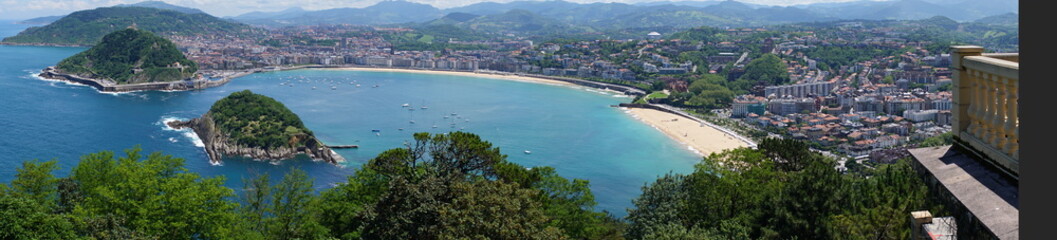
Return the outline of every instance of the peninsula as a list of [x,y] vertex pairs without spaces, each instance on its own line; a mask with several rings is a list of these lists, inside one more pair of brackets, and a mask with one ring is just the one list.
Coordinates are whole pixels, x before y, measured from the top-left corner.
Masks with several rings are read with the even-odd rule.
[[89,49],[60,61],[56,66],[45,68],[39,76],[44,78],[69,81],[92,86],[104,92],[121,92],[151,90],[185,90],[205,88],[225,84],[228,79],[212,81],[197,73],[198,67],[196,63],[186,58],[172,42],[147,31],[131,27],[105,35],[101,43]]
[[210,110],[201,117],[185,121],[172,121],[165,123],[175,129],[189,127],[201,138],[211,162],[215,164],[220,162],[223,156],[243,156],[258,160],[280,161],[293,158],[300,154],[304,154],[315,160],[320,160],[335,164],[346,161],[345,159],[318,140],[309,129],[305,127],[299,117],[275,99],[254,93],[248,90],[233,93],[215,103]]

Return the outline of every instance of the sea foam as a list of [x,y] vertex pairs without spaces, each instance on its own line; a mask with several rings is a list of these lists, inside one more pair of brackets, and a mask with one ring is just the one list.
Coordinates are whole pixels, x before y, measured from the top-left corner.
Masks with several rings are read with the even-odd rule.
[[169,116],[163,116],[161,120],[155,123],[155,125],[161,125],[163,130],[179,132],[193,143],[194,146],[204,148],[205,146],[203,142],[193,130],[189,128],[179,129],[175,129],[171,127],[166,123],[176,121],[186,121],[187,119]]

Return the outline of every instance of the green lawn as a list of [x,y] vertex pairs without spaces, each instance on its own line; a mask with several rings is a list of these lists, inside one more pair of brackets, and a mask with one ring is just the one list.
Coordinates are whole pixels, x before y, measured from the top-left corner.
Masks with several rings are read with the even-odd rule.
[[662,98],[666,98],[669,96],[663,92],[659,91],[655,91],[645,97],[645,99]]

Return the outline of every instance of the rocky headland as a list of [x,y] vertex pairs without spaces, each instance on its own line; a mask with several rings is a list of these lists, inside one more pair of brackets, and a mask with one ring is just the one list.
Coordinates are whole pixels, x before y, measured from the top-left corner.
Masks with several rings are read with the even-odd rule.
[[[174,129],[191,128],[203,142],[206,151],[212,163],[220,163],[224,156],[241,156],[264,161],[278,161],[292,159],[299,154],[304,154],[314,160],[337,164],[346,160],[317,139],[311,132],[304,128],[299,119],[285,108],[280,104],[272,99],[246,91],[234,93],[230,96],[217,102],[212,109],[201,117],[185,121],[174,120],[165,123]],[[265,130],[260,126],[269,126],[282,129],[278,131]],[[230,109],[231,104],[236,104],[240,109]],[[248,111],[244,108],[266,109]],[[244,119],[255,119],[252,121],[241,121]],[[249,118],[245,115],[257,115]],[[229,116],[237,113],[237,117]],[[271,106],[261,107],[262,104]]]

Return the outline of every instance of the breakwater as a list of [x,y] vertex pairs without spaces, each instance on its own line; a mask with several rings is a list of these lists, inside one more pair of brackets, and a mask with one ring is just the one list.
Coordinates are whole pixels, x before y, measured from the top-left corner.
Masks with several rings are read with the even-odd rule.
[[95,88],[101,92],[128,92],[158,90],[165,91],[178,91],[202,89],[224,85],[232,79],[250,74],[256,71],[239,72],[225,76],[218,80],[211,80],[204,78],[182,80],[178,81],[125,84],[117,84],[109,80],[88,78],[70,74],[60,73],[53,67],[47,67],[38,76],[48,79],[67,81],[87,85]]

